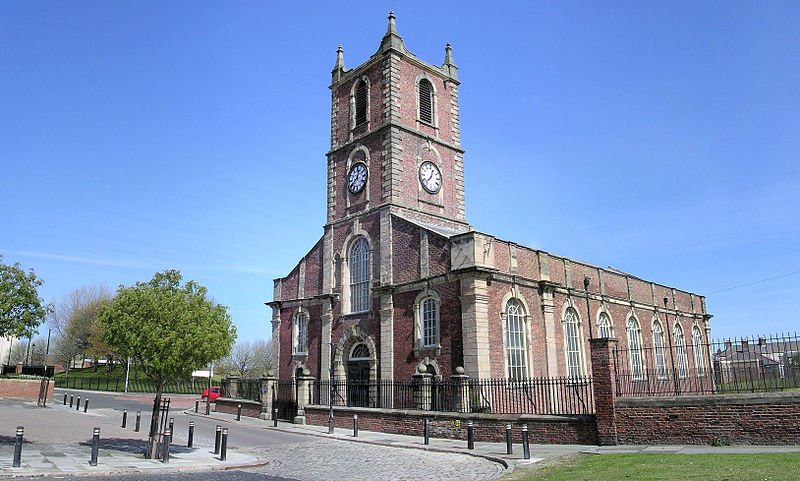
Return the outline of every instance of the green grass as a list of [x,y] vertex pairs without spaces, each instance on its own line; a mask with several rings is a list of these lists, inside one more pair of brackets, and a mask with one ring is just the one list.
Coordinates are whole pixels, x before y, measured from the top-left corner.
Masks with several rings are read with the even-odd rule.
[[769,453],[764,454],[625,454],[580,455],[561,460],[564,462],[547,462],[545,466],[538,468],[517,470],[505,479],[523,481],[618,481],[622,480],[649,481],[797,481],[800,477],[800,453]]

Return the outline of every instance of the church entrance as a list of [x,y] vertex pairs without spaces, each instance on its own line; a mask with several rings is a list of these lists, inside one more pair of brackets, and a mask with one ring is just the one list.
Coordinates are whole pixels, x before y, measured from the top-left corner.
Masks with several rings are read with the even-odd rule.
[[355,345],[351,351],[348,362],[347,377],[347,382],[348,390],[347,397],[349,406],[362,407],[369,407],[370,379],[370,359],[369,350],[365,344],[361,343]]

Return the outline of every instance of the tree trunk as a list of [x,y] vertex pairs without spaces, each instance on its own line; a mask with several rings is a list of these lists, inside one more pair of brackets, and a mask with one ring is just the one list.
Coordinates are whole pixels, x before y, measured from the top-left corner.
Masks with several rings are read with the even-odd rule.
[[153,405],[148,441],[145,457],[149,459],[154,459],[158,458],[158,451],[161,435],[159,431],[159,419],[161,410],[160,410],[164,381],[162,380],[157,382],[157,387]]

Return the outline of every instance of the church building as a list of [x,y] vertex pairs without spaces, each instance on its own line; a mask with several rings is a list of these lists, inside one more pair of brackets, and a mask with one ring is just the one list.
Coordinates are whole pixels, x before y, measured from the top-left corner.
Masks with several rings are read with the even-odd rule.
[[616,337],[634,373],[662,369],[664,346],[685,347],[683,358],[676,361],[688,372],[702,372],[710,366],[709,354],[698,347],[708,342],[710,327],[703,296],[651,282],[611,268],[601,268],[480,232],[468,223],[465,209],[464,158],[460,132],[458,71],[450,44],[445,46],[443,63],[438,67],[414,56],[407,48],[390,13],[388,27],[377,51],[358,67],[347,69],[340,46],[332,73],[330,150],[327,154],[327,219],[322,236],[287,276],[275,280],[272,307],[272,336],[276,351],[276,375],[284,382],[302,374],[320,380],[374,381],[408,380],[421,369],[437,378],[448,378],[460,367],[469,378],[522,379],[538,377],[577,377],[590,375],[589,338]]

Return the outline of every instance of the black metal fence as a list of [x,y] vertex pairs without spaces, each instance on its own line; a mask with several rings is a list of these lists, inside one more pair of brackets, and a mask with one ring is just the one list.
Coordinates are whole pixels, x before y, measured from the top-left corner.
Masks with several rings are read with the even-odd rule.
[[[57,377],[54,384],[56,388],[93,390],[100,391],[125,392],[125,380],[99,377],[85,377],[81,376],[68,378],[62,377]],[[172,381],[166,383],[163,389],[163,393],[182,394],[200,394],[207,385],[202,382],[196,383],[192,381]],[[156,383],[148,380],[129,380],[128,385],[128,392],[151,393],[156,393]]]
[[616,349],[614,355],[617,374],[617,396],[665,396],[687,394],[710,394],[775,391],[800,389],[800,335],[778,335],[716,340],[710,343],[689,343],[685,345],[666,345],[662,347],[645,347],[637,350],[625,349]]
[[221,381],[221,389],[223,397],[233,397],[261,402],[262,400],[262,391],[264,383],[259,379],[241,379],[237,380],[237,391],[235,396],[232,396],[231,387],[231,380],[227,378]]
[[428,384],[423,384],[417,380],[390,380],[351,382],[341,380],[317,382],[311,390],[311,404],[328,405],[332,401],[335,406],[350,406],[401,409],[418,409],[448,412],[575,415],[594,413],[591,377],[575,378],[536,378],[520,380],[497,379],[433,380]]

